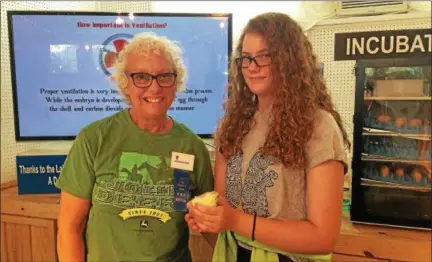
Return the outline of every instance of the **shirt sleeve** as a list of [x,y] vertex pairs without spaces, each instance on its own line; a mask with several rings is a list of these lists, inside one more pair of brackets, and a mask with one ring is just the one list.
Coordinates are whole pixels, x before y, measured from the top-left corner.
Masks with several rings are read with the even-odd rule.
[[93,166],[94,154],[93,154],[86,134],[83,129],[77,136],[69,152],[58,179],[56,185],[59,189],[82,199],[91,199],[93,188],[95,181],[95,174]]
[[197,147],[197,151],[195,154],[195,160],[194,169],[196,169],[195,173],[196,177],[196,183],[194,192],[193,192],[195,196],[200,195],[204,193],[209,192],[214,190],[214,179],[212,167],[209,152],[203,141],[199,141],[199,145]]
[[344,174],[346,174],[348,170],[348,165],[342,133],[334,117],[329,112],[321,110],[317,115],[315,123],[313,135],[307,145],[306,150],[306,158],[307,162],[306,169],[306,173],[308,172],[314,167],[329,160],[338,160],[344,165]]

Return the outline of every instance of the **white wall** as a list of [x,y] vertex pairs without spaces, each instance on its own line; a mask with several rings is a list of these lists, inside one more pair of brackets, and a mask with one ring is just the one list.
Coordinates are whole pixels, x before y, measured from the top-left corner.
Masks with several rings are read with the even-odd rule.
[[[152,6],[153,12],[182,13],[233,13],[233,40],[235,41],[248,20],[254,16],[266,12],[280,12],[288,14],[302,26],[304,30],[309,30],[314,26],[330,19],[337,20],[346,20],[344,19],[336,18],[336,11],[337,1],[153,1]],[[408,1],[409,5],[409,17],[415,18],[428,17],[431,11],[431,1]],[[375,17],[382,21],[393,21],[404,19],[398,15],[380,15],[378,16],[359,16],[350,20],[367,23]]]
[[234,42],[249,19],[258,14],[265,12],[275,11],[284,12],[291,15],[296,14],[299,5],[299,1],[153,1],[153,12],[182,13],[233,13],[233,38]]

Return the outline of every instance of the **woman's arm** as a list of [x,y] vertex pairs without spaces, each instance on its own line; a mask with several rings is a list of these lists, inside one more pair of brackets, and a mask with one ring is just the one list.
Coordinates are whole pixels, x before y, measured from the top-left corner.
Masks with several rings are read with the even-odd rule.
[[66,192],[62,191],[61,194],[60,207],[58,219],[57,247],[58,257],[60,262],[85,261],[84,229],[86,225],[87,217],[90,205],[90,201],[76,197]]
[[[332,252],[339,234],[342,212],[344,169],[342,164],[338,161],[331,160],[318,165],[310,170],[307,174],[307,191],[308,221],[286,221],[256,217],[255,236],[256,240],[271,247],[293,253],[324,254]],[[231,208],[225,199],[223,205],[213,209],[199,206],[193,210],[193,216],[202,231],[217,232],[226,230],[230,230],[243,236],[252,237],[253,220],[253,216]]]

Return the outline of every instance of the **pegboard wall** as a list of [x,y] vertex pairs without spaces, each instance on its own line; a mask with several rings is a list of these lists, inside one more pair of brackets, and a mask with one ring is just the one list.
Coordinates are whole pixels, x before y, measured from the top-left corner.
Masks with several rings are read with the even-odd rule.
[[96,9],[99,11],[112,12],[139,12],[143,13],[148,12],[152,12],[152,2],[150,1],[96,1],[95,3]]
[[[336,108],[341,115],[351,143],[353,144],[353,120],[355,100],[355,75],[354,73],[355,61],[334,61],[334,41],[335,33],[361,32],[372,31],[401,30],[408,29],[422,29],[431,28],[431,17],[411,20],[391,20],[383,22],[367,22],[347,24],[339,24],[318,26],[314,27],[307,32],[308,37],[320,62],[324,64],[324,76],[326,84],[329,89]],[[352,158],[352,149],[349,153],[349,157],[350,163]],[[348,171],[351,173],[351,166]]]
[[[53,11],[95,11],[118,12],[152,12],[152,7],[150,1],[77,1],[1,1],[1,97],[1,183],[7,182],[16,179],[16,175],[15,158],[17,154],[34,148],[49,147],[60,142],[15,142],[14,116],[10,65],[8,28],[7,13],[8,10],[30,10]],[[72,142],[62,142],[67,146]]]

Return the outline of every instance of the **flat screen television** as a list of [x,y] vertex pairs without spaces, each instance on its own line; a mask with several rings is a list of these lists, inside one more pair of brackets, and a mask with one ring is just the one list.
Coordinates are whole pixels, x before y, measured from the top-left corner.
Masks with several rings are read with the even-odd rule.
[[8,15],[13,96],[14,101],[15,135],[17,141],[30,140],[73,140],[81,128],[94,121],[111,115],[127,107],[120,97],[114,84],[108,78],[112,71],[112,57],[119,52],[135,34],[150,31],[181,43],[184,53],[183,57],[188,71],[188,79],[185,92],[178,93],[174,103],[168,114],[178,121],[185,124],[201,137],[209,137],[215,132],[217,122],[223,114],[223,106],[228,80],[228,66],[231,52],[232,26],[232,14],[109,13],[91,12],[73,12],[9,11]]

